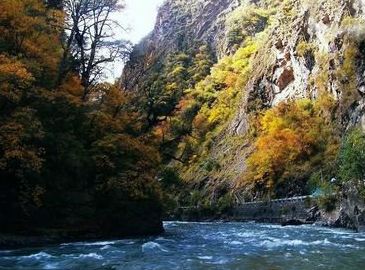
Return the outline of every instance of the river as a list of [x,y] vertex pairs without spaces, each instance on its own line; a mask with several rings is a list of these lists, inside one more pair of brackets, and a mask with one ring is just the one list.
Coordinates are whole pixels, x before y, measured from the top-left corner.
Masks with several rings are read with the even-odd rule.
[[69,243],[41,248],[34,248],[6,251],[0,251],[0,269],[27,269],[31,270],[42,269],[96,269],[114,270],[143,269],[149,270],[158,269],[170,270],[175,269],[266,269],[270,270],[283,269],[347,269],[365,269],[365,234],[357,234],[350,231],[310,226],[290,227],[282,227],[278,225],[247,223],[201,223],[165,222],[166,233],[157,237],[109,241]]

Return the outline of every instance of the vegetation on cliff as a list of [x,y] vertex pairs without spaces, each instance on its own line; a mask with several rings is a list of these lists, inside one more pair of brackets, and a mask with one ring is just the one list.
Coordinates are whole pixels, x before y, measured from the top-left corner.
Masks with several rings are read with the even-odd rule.
[[305,192],[307,180],[314,173],[323,169],[323,167],[332,168],[335,163],[339,141],[339,138],[331,122],[327,121],[322,115],[324,97],[315,102],[305,99],[294,101],[281,103],[271,109],[267,110],[260,119],[258,125],[258,135],[255,142],[255,150],[250,156],[247,161],[248,165],[247,171],[244,175],[242,185],[253,183],[256,187],[255,189],[262,192],[261,197],[266,193],[280,197],[291,196]]
[[[4,0],[0,4],[0,131],[0,207],[1,231],[57,231],[76,234],[101,232],[105,235],[160,232],[162,203],[171,216],[182,206],[192,206],[196,215],[225,215],[236,202],[308,194],[320,187],[330,195],[338,188],[332,188],[328,180],[336,176],[342,182],[355,182],[363,186],[364,174],[364,137],[361,130],[355,128],[364,117],[364,38],[353,29],[360,27],[355,8],[338,4],[324,8],[310,0],[263,1],[199,1],[189,6],[190,1],[167,1],[161,9],[155,31],[130,52],[130,43],[112,38],[116,24],[108,16],[122,8],[117,0],[81,1]],[[108,63],[130,56],[119,84],[103,83],[103,73]]]
[[[187,1],[179,1],[180,8],[176,10],[174,1],[167,1],[161,10],[161,22],[156,27],[155,32],[137,47],[138,57],[132,56],[130,62],[135,67],[137,62],[148,63],[151,69],[142,69],[141,82],[131,89],[140,93],[148,93],[151,101],[145,100],[145,104],[153,104],[152,114],[146,111],[148,130],[158,138],[160,151],[165,168],[159,176],[168,195],[165,199],[171,209],[181,206],[191,206],[204,212],[220,213],[237,202],[262,198],[274,198],[309,194],[319,188],[326,189],[331,178],[344,179],[344,159],[348,130],[360,123],[363,113],[362,74],[364,70],[363,57],[363,38],[359,16],[361,12],[356,3],[340,4],[334,1],[327,5],[324,1],[301,1],[297,0],[275,1],[264,0],[227,5],[216,1],[205,3],[200,1],[188,7]],[[177,23],[166,14],[171,8],[179,17],[184,19]],[[227,7],[214,21],[210,16],[216,9]],[[128,65],[124,74],[133,74],[134,70]],[[179,33],[175,40],[172,35],[173,30]],[[354,173],[350,178],[362,179]],[[149,42],[160,47],[149,46]],[[163,28],[164,22],[170,28]],[[204,25],[199,19],[205,18]]]

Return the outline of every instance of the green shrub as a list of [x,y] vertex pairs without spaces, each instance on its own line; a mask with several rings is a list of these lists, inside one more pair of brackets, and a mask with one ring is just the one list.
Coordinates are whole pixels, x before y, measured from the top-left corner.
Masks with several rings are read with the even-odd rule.
[[203,167],[206,171],[210,172],[214,170],[219,169],[220,166],[218,162],[212,159],[208,159],[204,164]]
[[326,195],[319,198],[319,204],[320,208],[325,210],[327,212],[331,212],[336,209],[337,202],[338,200],[336,195],[334,194],[330,195]]
[[219,214],[223,214],[229,212],[231,208],[232,210],[233,204],[233,198],[231,194],[229,193],[227,193],[218,200],[217,205],[217,209]]
[[303,57],[312,52],[316,49],[315,48],[314,44],[303,41],[302,41],[297,45],[296,50],[297,54],[302,57]]
[[268,24],[269,14],[267,10],[261,9],[254,6],[244,6],[237,9],[231,13],[226,22],[228,30],[228,41],[230,46],[239,45],[248,37],[260,32],[264,31]]
[[363,181],[365,178],[365,134],[359,129],[355,129],[349,133],[344,140],[343,144],[340,151],[339,161],[340,165],[339,169],[339,173],[341,180],[345,182],[352,181]]
[[164,188],[169,187],[175,186],[179,186],[181,183],[181,179],[178,173],[173,168],[167,167],[161,171],[161,172],[159,176],[160,180],[161,183]]

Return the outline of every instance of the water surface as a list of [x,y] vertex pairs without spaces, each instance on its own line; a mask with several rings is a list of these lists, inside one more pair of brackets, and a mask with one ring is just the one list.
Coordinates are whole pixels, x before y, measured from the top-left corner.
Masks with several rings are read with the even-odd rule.
[[312,226],[288,227],[250,223],[194,223],[166,222],[165,226],[166,232],[163,236],[139,239],[92,242],[68,243],[50,247],[26,249],[11,251],[0,251],[0,269],[27,269],[31,270],[42,269],[108,269],[113,270],[144,269],[148,270],[159,269],[250,269],[268,269],[272,270],[281,269],[347,269],[365,269],[365,234],[357,234],[350,231],[330,229]]

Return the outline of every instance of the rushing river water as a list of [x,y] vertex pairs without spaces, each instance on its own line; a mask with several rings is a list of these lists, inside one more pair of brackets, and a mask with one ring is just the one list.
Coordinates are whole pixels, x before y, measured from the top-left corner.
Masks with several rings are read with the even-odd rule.
[[115,269],[119,270],[138,269],[167,269],[246,269],[250,270],[259,269],[342,269],[365,269],[365,234],[357,234],[350,231],[329,229],[311,226],[291,227],[250,223],[190,223],[169,222],[165,224],[166,233],[161,236],[142,239],[118,240],[114,241],[73,243],[41,248],[24,249],[13,251],[0,251],[0,269],[92,269]]

